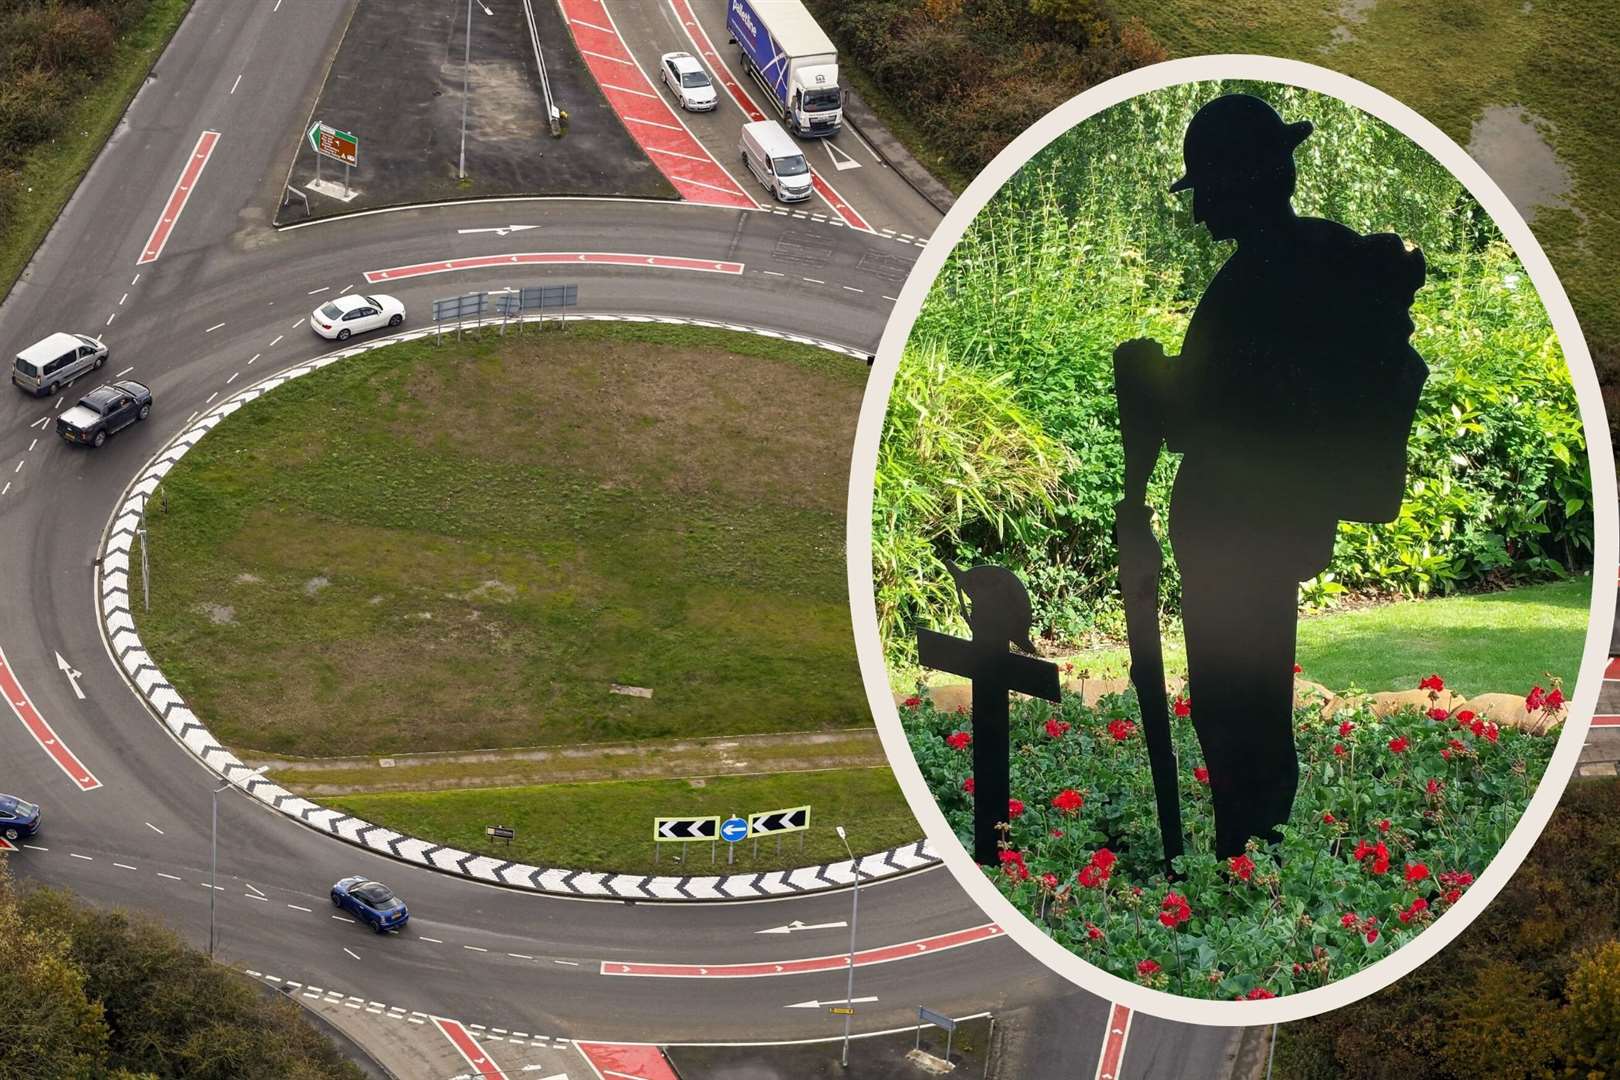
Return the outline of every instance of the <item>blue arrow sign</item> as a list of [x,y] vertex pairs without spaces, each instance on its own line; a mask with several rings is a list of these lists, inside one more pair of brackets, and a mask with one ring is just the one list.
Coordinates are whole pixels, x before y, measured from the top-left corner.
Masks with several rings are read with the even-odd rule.
[[731,817],[722,822],[720,829],[721,838],[730,843],[735,843],[747,838],[749,834],[748,822],[739,817]]

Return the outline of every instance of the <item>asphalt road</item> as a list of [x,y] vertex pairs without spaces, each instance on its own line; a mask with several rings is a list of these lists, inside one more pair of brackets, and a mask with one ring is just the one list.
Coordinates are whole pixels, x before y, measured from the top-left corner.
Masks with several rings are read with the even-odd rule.
[[[848,915],[847,892],[747,904],[677,906],[561,900],[488,887],[394,863],[302,828],[230,790],[219,795],[219,892],[207,887],[213,778],[135,701],[103,647],[94,618],[91,563],[114,499],[138,467],[196,411],[254,378],[330,350],[303,322],[318,298],[366,285],[364,273],[433,260],[508,252],[621,252],[742,262],[741,274],[591,266],[507,268],[417,276],[389,284],[419,324],[432,298],[477,289],[576,280],[583,311],[664,314],[746,323],[873,349],[915,245],[805,216],[678,205],[584,200],[486,203],[380,214],[277,233],[268,227],[289,152],[280,142],[307,114],[348,9],[322,0],[199,0],[124,121],[0,313],[0,341],[22,345],[58,328],[103,335],[112,348],[109,366],[55,400],[0,394],[0,650],[34,705],[101,784],[81,792],[17,719],[0,715],[0,788],[43,804],[46,824],[36,843],[9,858],[19,875],[154,915],[202,945],[213,895],[220,959],[247,970],[439,1016],[570,1038],[670,1041],[807,1038],[834,1033],[825,1012],[786,1006],[844,996],[842,971],[747,979],[604,976],[603,961],[782,961],[842,953],[848,942],[840,928],[761,936],[756,931],[788,922],[837,923]],[[905,1025],[919,1004],[954,1013],[1040,1011],[1040,1064],[1019,1076],[1092,1076],[1106,1026],[1107,1004],[1070,990],[1003,938],[858,969],[855,994],[879,999],[861,1009],[857,1031]],[[870,887],[862,895],[860,948],[907,942],[985,922],[942,869]],[[54,434],[52,418],[97,379],[126,373],[154,388],[155,414],[94,452],[66,446]],[[391,881],[416,914],[406,933],[379,937],[333,916],[325,890],[349,872]],[[1152,1054],[1131,1049],[1123,1076],[1214,1075],[1226,1043],[1199,1029],[1154,1025]],[[140,263],[203,131],[220,135],[157,259]],[[885,218],[892,177],[875,168],[845,194],[870,201],[872,218],[920,236],[933,226],[912,203]],[[58,653],[80,672],[81,701],[57,664]],[[538,227],[502,236],[490,230],[512,223]]]

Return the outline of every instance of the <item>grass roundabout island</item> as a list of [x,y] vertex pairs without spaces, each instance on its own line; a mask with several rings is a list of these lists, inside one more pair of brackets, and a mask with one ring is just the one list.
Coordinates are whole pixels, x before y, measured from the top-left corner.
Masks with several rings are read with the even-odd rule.
[[[558,330],[388,344],[284,384],[223,422],[171,469],[149,502],[151,609],[137,623],[154,661],[216,738],[293,790],[312,777],[340,778],[318,800],[413,836],[540,865],[653,872],[652,815],[741,813],[812,804],[807,842],[740,851],[734,869],[756,870],[843,857],[831,825],[847,821],[859,848],[874,852],[920,836],[872,738],[851,640],[843,555],[844,495],[865,367],[847,356],[757,335],[687,327],[595,322]],[[596,746],[636,747],[635,771],[561,767]],[[519,748],[547,748],[570,783],[556,783]],[[511,846],[482,835],[495,822],[518,828]],[[708,845],[687,860],[709,870]],[[681,870],[665,851],[662,871]]]

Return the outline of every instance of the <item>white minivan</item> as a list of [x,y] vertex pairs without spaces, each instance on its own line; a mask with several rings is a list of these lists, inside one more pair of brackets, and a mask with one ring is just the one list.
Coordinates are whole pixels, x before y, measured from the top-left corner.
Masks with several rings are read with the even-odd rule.
[[739,151],[746,165],[756,178],[780,200],[786,202],[798,202],[809,198],[813,191],[811,170],[797,144],[776,121],[762,120],[745,124],[742,128]]
[[14,385],[37,396],[51,395],[86,372],[100,367],[108,360],[109,348],[92,337],[58,331],[21,351],[15,359],[11,376]]

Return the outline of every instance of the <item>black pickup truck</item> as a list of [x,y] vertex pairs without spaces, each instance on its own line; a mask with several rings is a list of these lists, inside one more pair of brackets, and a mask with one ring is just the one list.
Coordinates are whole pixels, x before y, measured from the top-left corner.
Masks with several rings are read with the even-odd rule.
[[152,392],[142,383],[126,380],[98,386],[57,419],[57,431],[66,441],[98,447],[103,445],[109,435],[138,420],[144,420],[149,416],[152,405]]

